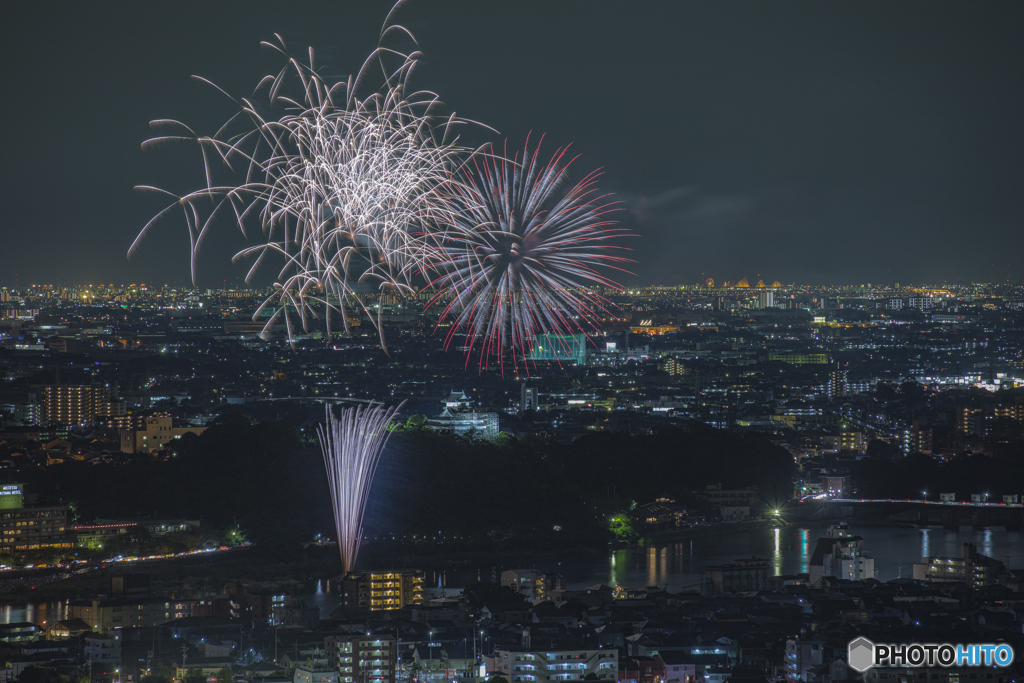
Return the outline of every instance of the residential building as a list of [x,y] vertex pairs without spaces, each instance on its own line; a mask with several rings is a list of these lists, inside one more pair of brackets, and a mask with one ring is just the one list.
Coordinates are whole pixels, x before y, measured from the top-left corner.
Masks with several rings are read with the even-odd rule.
[[515,569],[503,571],[501,575],[501,585],[512,588],[532,602],[541,602],[549,599],[551,590],[564,588],[561,575],[553,574],[544,574],[532,569]]
[[372,611],[393,610],[401,609],[406,606],[423,604],[423,573],[419,571],[404,570],[398,571],[351,572],[342,579],[342,606],[352,608],[365,608]]
[[914,420],[911,426],[904,431],[902,438],[902,449],[905,455],[909,455],[913,453],[931,454],[932,448],[932,430],[921,426],[918,420]]
[[5,624],[0,624],[0,642],[10,643],[31,642],[38,640],[41,628],[34,623],[26,622],[12,622]]
[[808,566],[809,582],[813,584],[822,577],[835,577],[848,580],[862,580],[874,578],[874,559],[864,554],[864,538],[850,535],[845,524],[828,527],[825,536],[819,539]]
[[592,674],[590,680],[607,681],[618,681],[618,651],[615,647],[610,649],[566,650],[547,650],[543,651],[521,650],[496,650],[493,660],[494,672],[504,675],[512,683],[531,683],[539,681],[557,682],[566,681],[582,681]]
[[748,559],[738,559],[734,563],[705,567],[702,579],[702,591],[708,595],[762,590],[767,589],[769,564],[767,559],[752,557]]
[[127,409],[125,403],[114,399],[112,388],[108,385],[93,384],[89,385],[67,385],[55,384],[39,387],[36,395],[39,407],[38,418],[40,424],[59,424],[81,426],[89,424],[97,417],[110,417],[125,416]]
[[83,652],[85,659],[101,669],[115,667],[121,663],[122,654],[121,641],[121,633],[117,630],[112,630],[109,635],[105,636],[90,633],[84,636],[84,645]]
[[958,558],[925,557],[920,564],[913,564],[913,579],[935,582],[953,582],[964,583],[977,589],[997,583],[998,577],[1005,569],[1003,563],[993,558],[978,553],[975,544],[965,543],[962,547],[962,555]]
[[101,599],[70,601],[68,605],[68,617],[72,619],[80,619],[87,623],[96,633],[107,634],[112,630],[128,627],[142,627],[159,626],[175,619],[191,616],[191,603],[175,601],[169,598],[107,598]]
[[[338,683],[394,683],[398,653],[395,638],[388,635],[350,634],[352,635],[333,635],[325,638],[325,647],[328,661],[332,670],[338,671]],[[319,683],[314,681],[301,681],[296,683]]]
[[121,429],[121,451],[125,453],[150,453],[164,448],[172,441],[188,433],[199,435],[205,431],[206,427],[197,426],[173,427],[171,415],[164,413],[152,415],[140,418],[133,429]]
[[786,643],[786,650],[784,667],[786,680],[789,683],[801,682],[808,683],[815,679],[811,678],[811,670],[824,662],[824,646],[822,642],[814,640],[788,639]]

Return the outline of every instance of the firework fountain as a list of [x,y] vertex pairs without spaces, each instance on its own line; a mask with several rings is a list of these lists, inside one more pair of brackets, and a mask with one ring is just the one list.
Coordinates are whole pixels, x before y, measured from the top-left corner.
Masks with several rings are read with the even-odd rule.
[[317,429],[325,462],[331,494],[341,560],[345,573],[354,568],[360,546],[364,512],[373,477],[390,433],[389,428],[393,419],[402,406],[387,408],[380,405],[368,405],[333,410],[329,405],[326,409],[326,422]]

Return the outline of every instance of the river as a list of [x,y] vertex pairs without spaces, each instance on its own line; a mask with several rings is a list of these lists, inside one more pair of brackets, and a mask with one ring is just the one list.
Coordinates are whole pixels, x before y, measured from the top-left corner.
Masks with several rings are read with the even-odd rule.
[[[620,585],[630,588],[658,586],[674,592],[699,585],[704,567],[755,556],[769,560],[773,575],[805,573],[819,537],[824,534],[824,527],[789,527],[780,529],[767,528],[709,536],[681,542],[609,550],[600,556],[554,555],[535,563],[539,571],[561,573],[569,590],[577,590],[597,584]],[[1000,527],[976,530],[965,526],[956,530],[850,526],[849,533],[863,536],[866,554],[875,559],[876,578],[882,581],[912,576],[912,565],[925,557],[959,557],[964,543],[974,543],[980,553],[998,559],[1011,568],[1024,567],[1024,533],[1007,531]],[[498,580],[503,569],[522,568],[513,566],[461,566],[456,568],[432,569],[429,563],[424,563],[429,594],[454,594],[468,582]],[[0,623],[27,621],[43,625],[66,617],[66,603],[22,603],[0,605]],[[309,605],[319,607],[323,619],[338,605],[339,599],[331,582],[323,581],[312,585],[300,595]]]

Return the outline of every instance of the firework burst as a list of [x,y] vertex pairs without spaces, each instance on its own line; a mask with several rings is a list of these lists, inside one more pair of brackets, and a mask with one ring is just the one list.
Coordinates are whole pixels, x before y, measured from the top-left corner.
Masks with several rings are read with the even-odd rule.
[[339,409],[336,414],[329,405],[326,409],[326,423],[317,428],[328,476],[343,571],[347,573],[355,567],[362,536],[364,512],[373,477],[390,434],[389,426],[402,405],[386,409],[378,404]]
[[[251,259],[247,281],[263,266],[278,264],[274,293],[256,313],[257,318],[267,306],[273,309],[267,329],[283,318],[290,340],[295,336],[294,315],[307,331],[313,318],[323,318],[330,334],[337,318],[348,331],[347,309],[369,310],[356,288],[400,293],[412,290],[411,278],[422,271],[431,249],[422,236],[446,211],[447,196],[439,189],[451,183],[451,172],[463,150],[452,135],[455,117],[437,120],[433,113],[439,102],[433,93],[409,90],[408,83],[417,57],[378,48],[353,80],[330,84],[318,75],[311,49],[307,65],[290,56],[280,73],[263,77],[251,98],[236,99],[239,109],[212,137],[199,136],[181,122],[162,120],[152,124],[172,131],[144,143],[144,149],[168,142],[189,142],[198,145],[203,161],[204,187],[181,196],[148,185],[138,188],[172,197],[174,201],[146,224],[128,253],[132,254],[155,223],[180,210],[189,230],[194,282],[196,257],[210,230],[223,213],[248,237],[257,229],[262,233],[262,243],[243,249],[235,259]],[[398,58],[400,66],[386,73],[380,88],[363,98],[355,91],[371,65],[384,67],[385,57]],[[283,42],[264,44],[288,56]],[[225,175],[230,182],[214,182]]]
[[606,312],[607,301],[592,290],[595,285],[619,289],[616,283],[599,272],[603,268],[619,269],[627,259],[614,253],[613,240],[627,233],[608,216],[619,207],[597,191],[597,170],[566,189],[568,170],[573,160],[565,149],[558,149],[547,163],[540,161],[540,144],[532,152],[528,141],[521,156],[477,155],[460,179],[450,187],[453,220],[439,236],[441,261],[430,264],[442,273],[433,283],[448,299],[440,319],[451,324],[446,341],[449,345],[459,332],[467,336],[467,361],[477,351],[481,368],[493,357],[502,362],[508,350],[514,363],[525,360],[539,334],[587,333],[595,329],[594,316]]

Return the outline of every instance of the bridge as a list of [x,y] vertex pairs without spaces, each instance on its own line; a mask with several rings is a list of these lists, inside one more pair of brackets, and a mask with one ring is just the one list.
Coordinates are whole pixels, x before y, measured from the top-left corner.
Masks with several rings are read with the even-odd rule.
[[792,515],[810,521],[853,521],[857,520],[901,522],[920,526],[939,525],[946,529],[956,529],[963,525],[981,528],[1001,526],[1009,530],[1024,530],[1024,503],[965,501],[959,502],[916,499],[825,498],[821,499],[804,499],[786,509],[786,516]]

